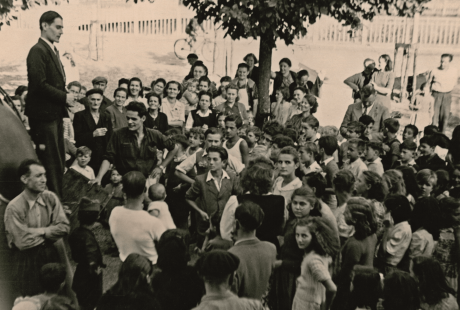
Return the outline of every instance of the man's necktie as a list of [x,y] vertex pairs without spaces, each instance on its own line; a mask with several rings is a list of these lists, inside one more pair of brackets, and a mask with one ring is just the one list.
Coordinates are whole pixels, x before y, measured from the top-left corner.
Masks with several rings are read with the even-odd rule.
[[54,50],[57,58],[59,62],[62,74],[63,74],[64,80],[64,82],[66,78],[64,69],[61,61],[60,58],[58,49],[55,47],[54,46]]
[[363,113],[363,115],[367,115],[368,109],[368,108],[366,105]]

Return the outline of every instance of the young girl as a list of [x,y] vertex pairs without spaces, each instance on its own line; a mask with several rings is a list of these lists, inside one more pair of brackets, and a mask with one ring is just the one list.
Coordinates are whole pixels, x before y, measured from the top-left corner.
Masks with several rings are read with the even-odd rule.
[[421,191],[417,183],[416,178],[416,173],[413,168],[414,167],[408,166],[399,166],[395,168],[395,169],[401,172],[403,177],[403,179],[405,186],[406,192],[406,196],[411,204],[412,210],[414,206],[416,202],[416,200],[415,199],[421,196]]
[[337,221],[337,225],[338,227],[341,244],[344,244],[349,237],[354,234],[354,228],[346,223],[344,215],[347,205],[348,200],[352,197],[352,193],[355,183],[355,179],[351,171],[347,170],[342,170],[337,172],[333,180],[333,188],[336,195],[337,201],[337,208],[332,211]]
[[[421,84],[421,89],[419,93],[415,95],[414,103],[410,106],[417,111],[411,115],[410,123],[416,126],[421,129],[427,126],[432,124],[432,122],[434,111],[434,98],[431,94],[429,87],[426,83]],[[422,136],[420,131],[419,138]]]
[[383,236],[384,230],[384,226],[383,222],[386,210],[383,204],[384,199],[388,193],[388,190],[386,184],[378,174],[374,172],[370,171],[364,171],[358,179],[355,184],[355,191],[356,195],[364,198],[370,200],[373,206],[373,210],[376,217],[377,227],[376,235],[379,242]]
[[192,128],[188,133],[188,139],[190,143],[190,146],[186,149],[185,153],[187,157],[188,157],[201,150],[201,147],[204,141],[204,135],[203,131],[199,128]]
[[329,309],[337,289],[329,273],[328,269],[331,257],[335,257],[340,247],[338,240],[335,238],[335,234],[322,218],[316,217],[307,222],[304,220],[299,221],[295,228],[295,234],[298,247],[306,252],[301,265],[301,275],[297,280],[297,287],[293,302],[292,310],[319,310],[324,303],[324,309]]
[[436,173],[429,169],[423,169],[416,174],[416,181],[418,185],[422,192],[421,193],[421,197],[430,197],[432,194],[433,190],[437,183],[437,177]]
[[382,177],[388,188],[389,194],[396,195],[406,195],[406,192],[404,180],[401,171],[395,170],[396,169],[392,169],[385,171]]
[[295,171],[299,166],[299,157],[297,151],[292,147],[286,147],[280,150],[278,157],[277,168],[279,171],[279,177],[275,180],[272,191],[274,195],[282,195],[285,199],[285,222],[288,218],[288,205],[290,204],[292,195],[294,191],[302,186],[302,182],[299,178],[295,176]]
[[190,79],[190,80],[186,82],[186,89],[182,96],[181,101],[184,105],[185,107],[185,116],[187,117],[192,110],[196,110],[199,99],[198,98],[197,92],[198,80],[196,79]]
[[354,266],[352,274],[352,284],[350,290],[351,290],[348,309],[353,310],[377,310],[377,306],[382,296],[382,281],[380,275],[377,270],[372,267],[357,265]]
[[124,195],[122,190],[123,186],[121,182],[122,181],[122,177],[114,166],[110,172],[110,183],[105,186],[104,190],[108,195],[107,203],[101,213],[100,217],[102,222],[107,225],[112,211],[116,206],[124,205]]
[[[280,89],[275,92],[276,102],[271,103],[271,119],[275,120],[282,125],[284,125],[288,119],[290,110],[291,104],[288,100],[289,100],[289,90],[287,89]],[[270,111],[267,112],[270,113]]]
[[420,310],[420,299],[416,281],[409,273],[398,270],[394,270],[385,277],[383,288],[383,300],[382,305],[379,305],[379,309],[396,310]]
[[200,91],[198,95],[199,101],[199,109],[194,110],[190,111],[190,115],[187,119],[186,126],[185,125],[186,130],[190,130],[193,127],[200,127],[203,133],[208,129],[212,127],[217,127],[217,120],[216,115],[210,108],[211,101],[212,97],[210,93],[204,91]]
[[443,271],[439,262],[431,257],[425,256],[418,256],[413,259],[413,266],[412,270],[415,278],[417,279],[419,288],[421,303],[421,309],[426,310],[430,309],[449,310],[458,310],[459,308],[455,297],[455,292],[446,280],[443,274]]
[[217,128],[222,129],[220,130],[225,130],[225,120],[226,116],[227,116],[225,112],[219,112],[217,115]]

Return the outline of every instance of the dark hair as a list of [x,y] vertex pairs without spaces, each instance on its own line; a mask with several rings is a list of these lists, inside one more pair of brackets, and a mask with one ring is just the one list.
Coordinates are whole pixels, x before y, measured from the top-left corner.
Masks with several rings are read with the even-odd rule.
[[232,80],[233,79],[229,76],[225,76],[220,79],[220,83],[227,82],[231,82]]
[[444,191],[449,190],[450,181],[450,177],[449,172],[443,169],[440,169],[435,172],[437,176],[437,181],[436,192],[435,194],[439,195],[443,193]]
[[192,75],[194,70],[197,67],[202,67],[204,69],[205,73],[204,77],[205,76],[208,76],[208,69],[204,64],[202,61],[199,60],[195,62],[192,67]]
[[389,132],[394,134],[397,133],[400,127],[399,121],[397,119],[393,118],[389,118],[389,119],[384,120],[384,126]]
[[146,179],[142,173],[138,171],[131,171],[127,173],[122,177],[123,192],[126,194],[127,198],[136,198],[143,194],[145,189]]
[[269,135],[273,138],[278,134],[282,134],[284,130],[284,127],[276,121],[271,121],[264,124],[262,130],[265,133]]
[[391,213],[395,225],[410,219],[412,211],[410,204],[407,198],[403,195],[388,195],[384,202],[385,206]]
[[58,18],[63,19],[61,15],[54,11],[48,11],[44,13],[40,16],[39,23],[40,30],[43,30],[42,23],[47,23],[45,24],[51,25],[57,17]]
[[147,105],[151,97],[155,97],[158,98],[159,105],[161,106],[162,104],[162,100],[161,96],[155,93],[151,92],[149,93],[145,96],[147,101]]
[[442,228],[449,228],[456,224],[453,220],[452,218],[452,214],[460,208],[460,199],[455,198],[451,197],[447,197],[440,200],[440,204],[441,214],[443,218],[442,221]]
[[[309,188],[305,186],[296,189],[291,196],[291,201],[296,196],[305,197],[312,207],[310,211],[309,216],[313,216],[320,217],[322,216],[321,208],[322,209],[321,203],[317,197],[316,197],[314,192]],[[288,208],[292,211],[292,205]]]
[[300,150],[305,150],[308,154],[312,154],[314,158],[316,158],[318,154],[318,146],[313,142],[307,142],[304,144],[297,148],[300,155]]
[[353,225],[355,229],[355,233],[354,235],[357,240],[362,240],[375,233],[378,225],[374,213],[374,208],[370,200],[360,197],[352,197],[347,203],[346,212],[350,212],[350,223],[348,220],[346,221],[348,225]]
[[18,177],[21,178],[23,175],[30,176],[30,167],[33,165],[37,165],[43,167],[45,166],[38,160],[34,159],[26,159],[22,161],[19,166],[17,172]]
[[353,174],[350,170],[339,170],[334,176],[332,183],[333,183],[334,187],[335,190],[339,192],[346,192],[351,193],[354,187],[355,182],[355,178]]
[[119,88],[115,89],[114,94],[113,96],[116,97],[117,93],[120,91],[122,91],[126,93],[126,98],[128,95],[128,90],[124,88],[118,87]]
[[337,138],[334,136],[323,136],[318,140],[318,144],[319,148],[323,148],[326,155],[331,156],[332,156],[334,152],[338,149],[338,145]]
[[278,92],[282,93],[283,99],[284,100],[288,101],[291,96],[291,95],[288,88],[279,88],[281,89],[277,89],[275,93]]
[[319,172],[315,172],[307,175],[303,178],[303,181],[311,188],[315,188],[315,196],[318,198],[322,198],[325,193],[327,186],[327,182],[323,175]]
[[301,121],[302,123],[306,123],[311,127],[315,129],[318,129],[319,127],[319,122],[317,118],[312,115],[309,115],[309,116],[302,118]]
[[228,153],[226,149],[220,146],[210,146],[207,150],[207,152],[208,154],[212,152],[218,153],[219,154],[222,161],[228,160]]
[[241,225],[245,231],[253,231],[257,229],[262,223],[264,218],[264,213],[258,204],[248,200],[245,200],[236,208],[235,213],[235,218]]
[[359,265],[355,265],[353,269],[353,274],[354,274],[352,282],[353,286],[353,290],[350,295],[349,302],[350,300],[350,309],[363,308],[368,308],[368,307],[372,310],[377,310],[377,304],[382,294],[382,288],[380,274],[376,269],[372,267]]
[[281,65],[281,63],[285,63],[290,67],[292,67],[292,61],[291,63],[290,59],[286,58],[282,58],[279,62],[279,65]]
[[420,228],[422,228],[429,232],[433,236],[434,240],[437,240],[439,236],[439,230],[441,227],[441,211],[438,200],[433,197],[421,197],[416,203],[413,210],[411,217],[410,223],[412,232],[414,232]]
[[151,87],[153,92],[153,90],[154,86],[159,83],[160,83],[160,82],[164,84],[162,85],[166,85],[166,80],[162,78],[159,78],[157,79],[153,81],[152,80]]
[[425,127],[423,133],[424,131],[424,136],[427,137],[425,136],[430,136],[434,134],[439,132],[439,128],[437,126],[433,125],[429,125]]
[[437,305],[444,299],[449,297],[449,293],[454,296],[457,295],[447,281],[440,263],[434,258],[426,256],[420,256],[413,258],[413,272],[418,281],[421,300],[431,306]]
[[164,88],[164,97],[167,97],[167,90],[171,84],[176,84],[178,88],[179,93],[178,94],[176,97],[177,100],[180,100],[182,97],[182,85],[178,82],[173,80],[168,82]]
[[[72,81],[74,82],[70,82],[67,86],[67,88],[69,91],[71,87],[74,86],[79,88],[81,92],[82,84],[77,81]],[[16,92],[18,91],[17,89]]]
[[189,243],[186,233],[178,229],[173,229],[165,231],[162,235],[156,247],[158,254],[157,266],[161,268],[162,272],[165,272],[169,274],[180,274],[187,266],[188,259],[189,253],[188,249]]
[[190,143],[186,136],[182,134],[177,134],[172,137],[172,139],[174,142],[179,144],[185,149],[190,146]]
[[398,310],[418,310],[420,307],[420,303],[418,290],[416,280],[408,273],[395,269],[385,277],[384,283],[383,296],[384,298],[383,305],[385,309]]
[[451,153],[453,160],[454,163],[456,163],[460,162],[460,146],[459,148],[460,142],[460,125],[457,125],[454,129],[452,133],[452,138],[450,142],[449,148],[449,152]]
[[119,78],[118,85],[119,86],[123,84],[129,84],[129,80],[125,78],[121,78],[120,80]]
[[182,131],[178,128],[173,127],[171,128],[167,130],[166,130],[165,134],[167,137],[171,137],[175,135],[182,134]]
[[347,129],[349,131],[357,132],[361,136],[364,134],[365,128],[364,124],[356,121],[353,121],[348,124]]
[[209,96],[210,98],[210,102],[212,102],[213,97],[211,93],[208,91],[201,91],[198,93],[198,97],[200,101],[203,95],[204,96]]
[[417,150],[417,144],[414,142],[410,142],[407,140],[405,140],[404,142],[399,145],[400,152],[401,151],[405,149],[413,152]]
[[276,135],[273,140],[273,144],[277,144],[278,148],[282,149],[283,148],[288,146],[293,147],[294,147],[294,141],[290,138],[286,136],[282,135]]
[[306,70],[302,70],[298,72],[297,74],[297,78],[300,82],[300,79],[304,76],[309,76],[309,72]]
[[274,171],[272,166],[266,163],[261,162],[257,162],[250,166],[242,172],[241,179],[241,186],[245,192],[249,192],[254,195],[263,195],[268,193],[271,191],[273,184],[273,175]]
[[369,115],[365,114],[367,115],[363,115],[359,118],[359,122],[366,126],[366,127],[370,125],[371,124],[375,124],[375,122],[373,118]]
[[368,144],[367,142],[367,147],[379,152],[379,155],[383,154],[383,147],[381,142],[369,142]]
[[301,218],[297,223],[294,228],[294,233],[297,227],[308,227],[312,237],[310,244],[305,250],[307,253],[313,250],[318,254],[322,256],[328,255],[334,257],[338,253],[340,249],[340,245],[339,238],[336,237],[336,233],[328,224],[323,217],[318,217],[314,216],[316,217],[311,217],[307,220]]
[[446,53],[441,55],[441,59],[447,57],[450,59],[450,63],[453,59],[453,55],[452,54],[448,54]]
[[419,130],[416,126],[412,124],[409,124],[405,126],[404,133],[407,129],[411,129],[413,133],[413,137],[416,137],[418,135],[419,131]]
[[245,68],[249,71],[250,68],[248,67],[250,66],[245,63],[239,63],[237,68],[239,69],[240,68]]
[[317,112],[318,104],[317,100],[315,96],[310,94],[307,94],[305,97],[305,98],[309,104],[311,108],[310,109],[310,114],[315,114]]
[[242,125],[243,125],[241,117],[232,114],[227,116],[226,117],[224,123],[231,122],[235,122],[235,124],[238,130]]
[[[15,95],[18,96],[22,96],[22,94],[26,91],[28,91],[28,87],[23,85],[19,86],[15,91]],[[80,85],[80,89],[81,87],[80,83],[76,82],[77,83]]]
[[92,154],[92,150],[86,146],[79,146],[81,147],[77,148],[76,153],[77,158],[80,155],[87,155],[91,156]]
[[385,182],[383,182],[382,177],[375,172],[373,171],[363,171],[362,175],[364,176],[366,184],[370,185],[372,187],[368,190],[367,194],[367,198],[372,200],[373,199],[377,200],[375,201],[383,202],[385,198],[388,193],[388,189]]
[[198,83],[199,85],[201,82],[205,82],[208,83],[208,87],[212,86],[211,85],[211,81],[207,76],[203,76],[199,78]]
[[139,97],[144,97],[143,89],[143,85],[141,80],[137,77],[134,77],[130,79],[128,85],[128,96],[131,96],[131,92],[130,87],[132,82],[136,82],[136,81],[140,83],[140,86]]
[[64,265],[59,263],[49,263],[42,266],[40,270],[39,277],[40,282],[41,286],[45,292],[51,293],[57,293],[61,285],[65,281],[66,275],[66,269]]
[[432,148],[435,148],[436,146],[436,140],[434,136],[424,136],[424,137],[420,139],[420,145],[422,144],[426,144]]
[[296,143],[298,139],[298,134],[296,130],[292,128],[285,128],[282,134],[290,138]]
[[291,155],[293,158],[294,163],[299,163],[299,155],[297,151],[294,147],[288,146],[283,148],[282,148],[279,153],[277,157],[279,158],[280,155]]
[[223,134],[221,130],[220,129],[215,127],[213,127],[209,128],[204,134],[205,138],[206,139],[209,134],[216,135],[214,134],[219,134],[221,136],[221,140],[223,138]]
[[393,69],[393,64],[391,59],[389,55],[385,54],[384,54],[380,56],[379,59],[382,58],[386,61],[386,65],[384,69],[383,67],[383,71],[388,72],[388,71],[392,71]]
[[250,53],[246,55],[243,59],[246,63],[247,59],[247,58],[252,57],[253,57],[254,61],[254,64],[257,64],[258,63],[258,59],[257,58],[253,53]]
[[141,118],[146,115],[147,111],[147,110],[144,104],[140,102],[135,101],[131,101],[126,107],[127,112],[128,111],[137,112],[140,118]]

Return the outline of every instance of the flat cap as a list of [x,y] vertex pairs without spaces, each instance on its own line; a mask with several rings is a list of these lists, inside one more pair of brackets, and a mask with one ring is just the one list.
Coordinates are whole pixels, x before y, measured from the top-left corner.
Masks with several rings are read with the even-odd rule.
[[103,96],[103,91],[101,89],[95,88],[97,89],[92,89],[87,91],[86,93],[86,97],[88,97],[93,94],[101,94],[99,95]]
[[108,81],[105,77],[99,76],[97,77],[92,80],[92,84],[96,84],[102,82],[106,83],[107,85]]
[[227,251],[223,250],[214,250],[210,252],[205,254],[197,260],[197,265],[199,272],[202,276],[214,276],[218,277],[230,275],[237,270],[240,262],[239,258],[233,254]]

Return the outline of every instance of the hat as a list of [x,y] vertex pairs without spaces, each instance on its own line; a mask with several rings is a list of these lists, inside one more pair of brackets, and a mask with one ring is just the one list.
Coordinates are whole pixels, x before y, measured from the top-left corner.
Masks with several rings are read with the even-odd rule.
[[187,58],[188,59],[198,59],[198,56],[196,54],[192,53],[188,55]]
[[372,84],[368,84],[362,88],[360,92],[364,97],[368,97],[376,93],[374,86]]
[[87,197],[82,197],[79,204],[79,211],[83,211],[87,212],[90,211],[99,212],[100,210],[100,204],[99,200],[93,200]]
[[106,84],[108,83],[107,79],[105,77],[99,76],[97,77],[92,80],[92,84],[96,84],[102,82],[104,82]]
[[238,257],[231,253],[224,250],[214,250],[210,252],[205,254],[197,260],[197,265],[199,272],[202,276],[212,276],[219,277],[226,276],[231,274],[238,269],[240,261]]
[[88,97],[93,94],[101,94],[99,95],[103,96],[103,91],[100,89],[96,88],[94,89],[88,90],[86,93],[86,97]]

